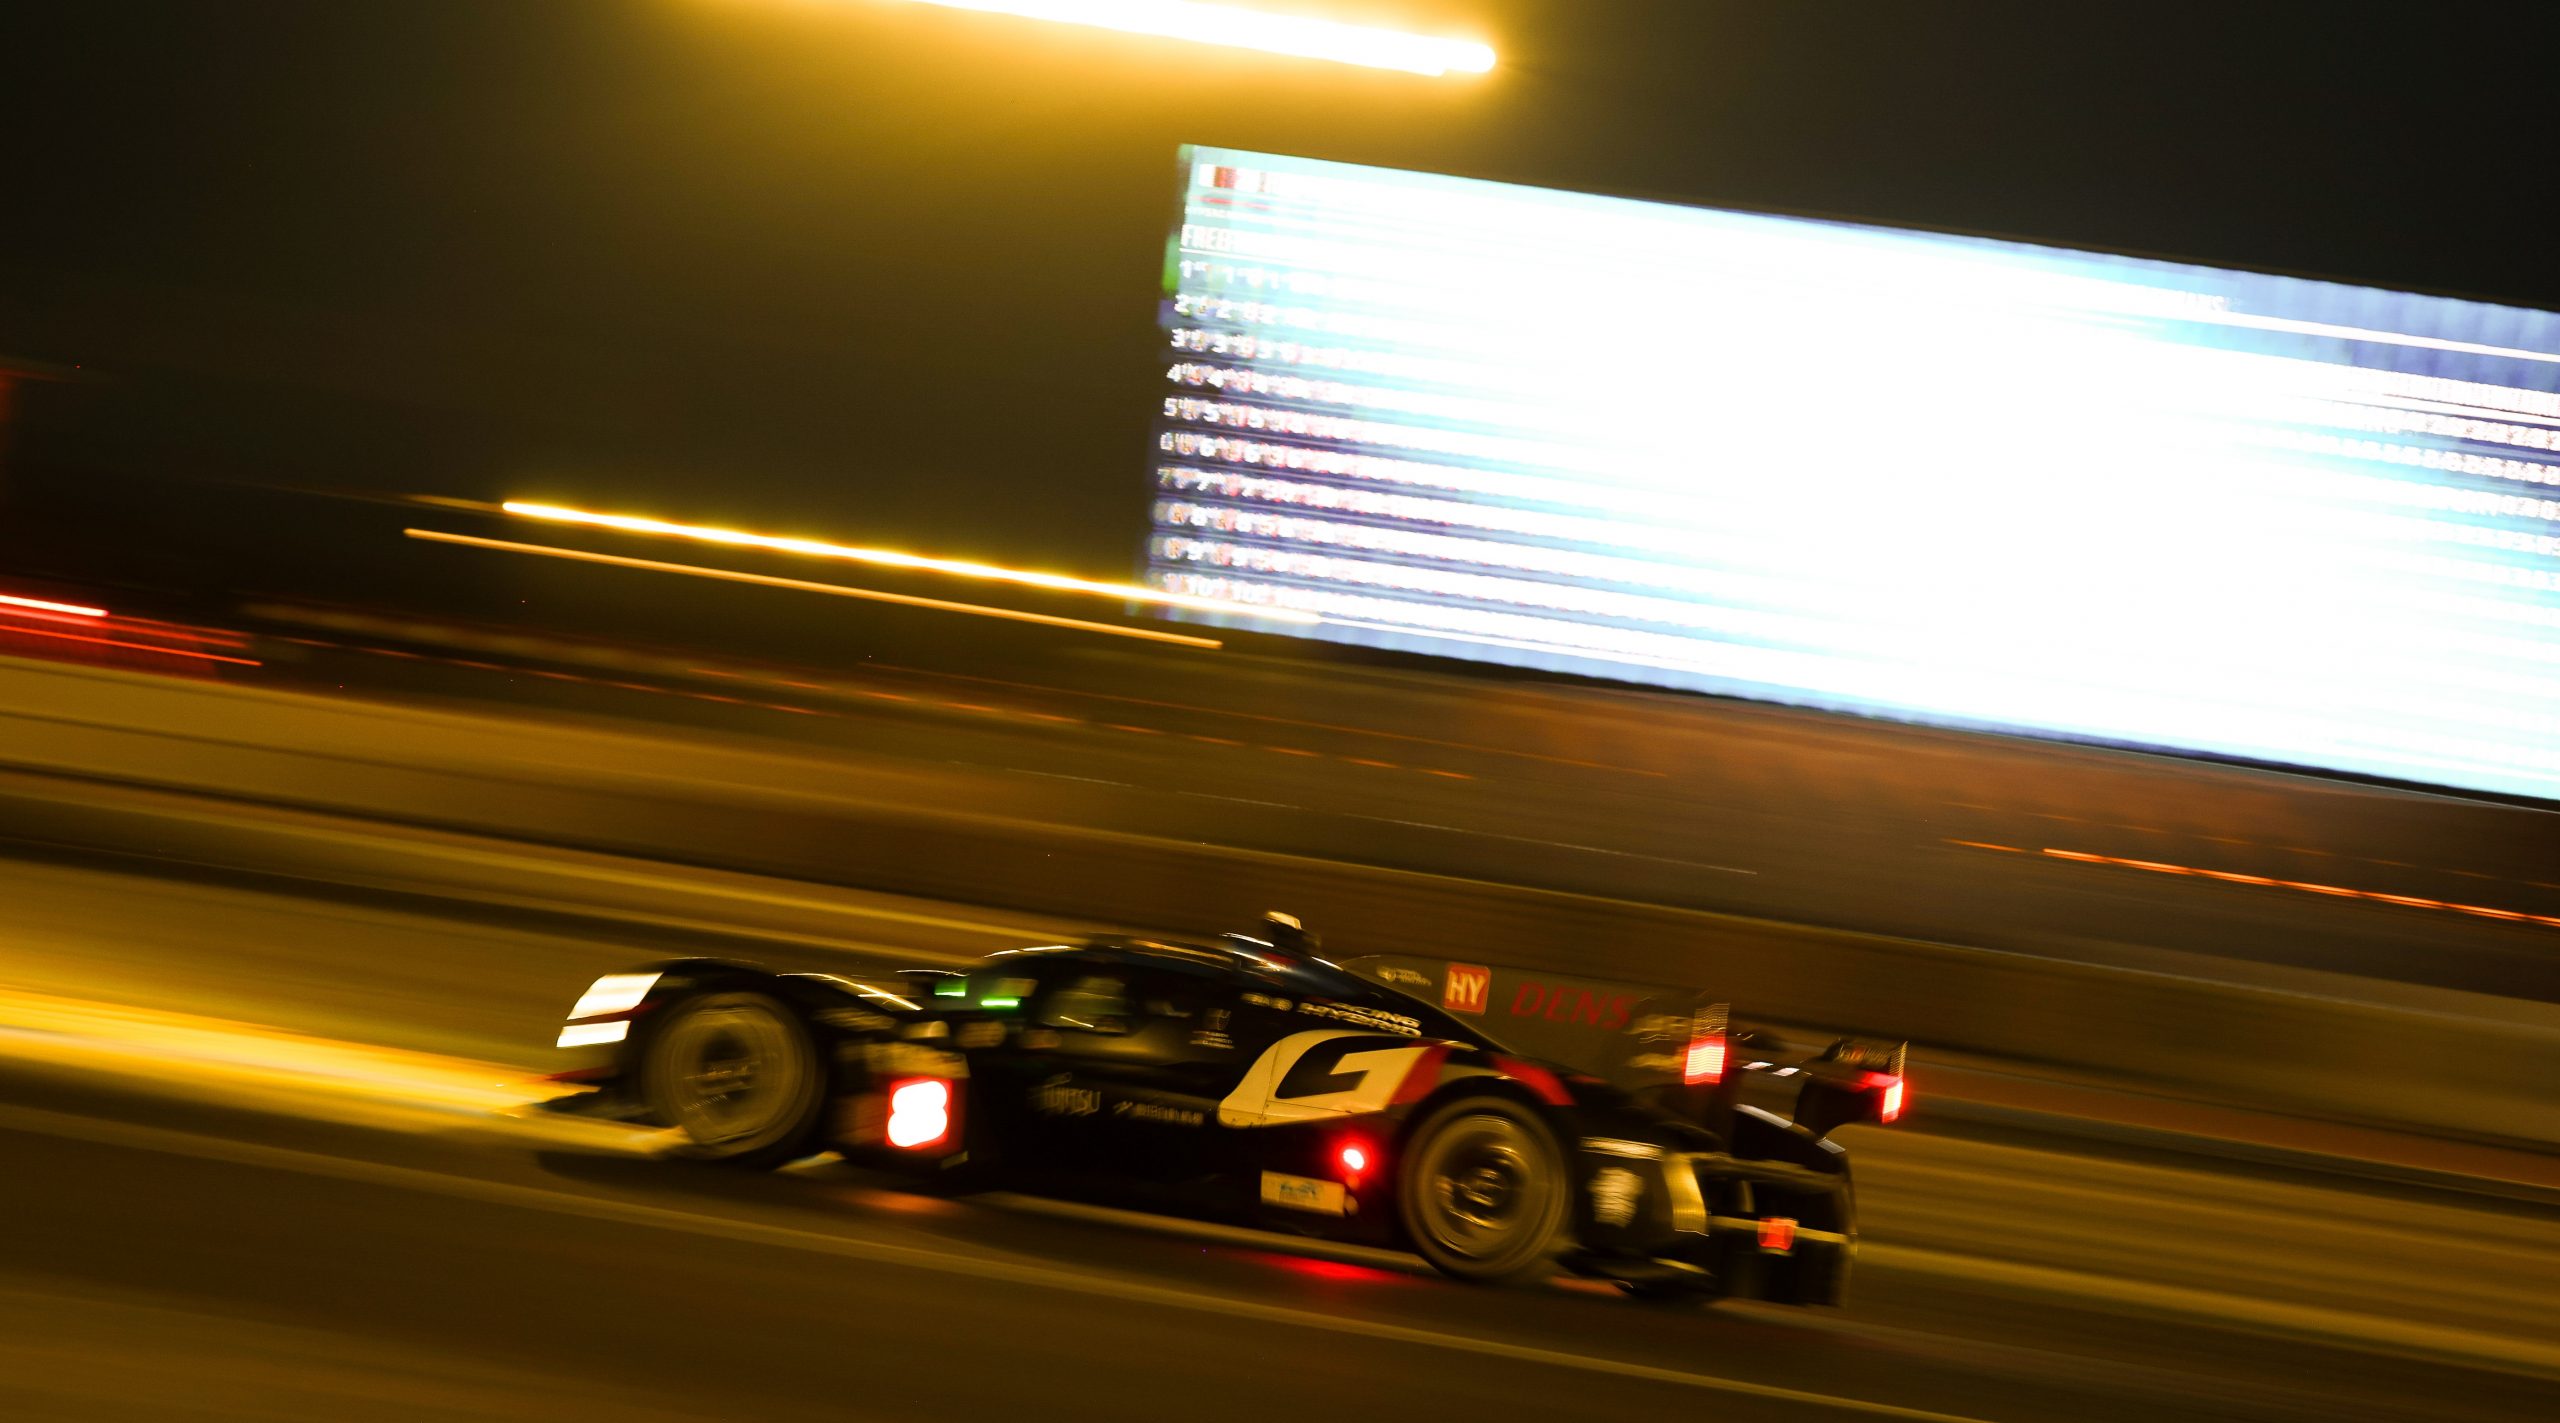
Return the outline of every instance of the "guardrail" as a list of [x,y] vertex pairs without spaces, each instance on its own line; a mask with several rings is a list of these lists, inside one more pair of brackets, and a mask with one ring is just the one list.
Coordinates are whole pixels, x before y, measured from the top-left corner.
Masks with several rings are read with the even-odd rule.
[[[458,831],[1076,919],[1210,933],[1277,905],[1308,915],[1344,953],[1384,950],[1715,987],[1750,1016],[1809,1022],[2222,1102],[2537,1146],[2560,1145],[2560,1025],[2465,1015],[1704,912],[979,813],[951,805],[954,783],[923,772],[857,772],[816,757],[666,737],[41,666],[0,666],[0,765],[25,773],[0,782],[0,827],[23,839],[132,850],[296,874],[358,852],[317,839],[225,825],[222,804],[254,804]],[[197,798],[185,811],[156,798],[94,794],[99,787],[146,787]]]

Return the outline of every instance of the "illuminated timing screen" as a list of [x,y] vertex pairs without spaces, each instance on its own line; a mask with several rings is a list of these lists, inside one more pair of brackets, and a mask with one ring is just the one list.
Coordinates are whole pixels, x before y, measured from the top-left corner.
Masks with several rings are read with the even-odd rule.
[[1166,360],[1147,579],[1166,590],[1317,615],[1297,626],[1208,613],[1210,621],[1863,713],[2192,751],[2543,797],[2560,797],[2560,314],[1979,238],[1673,206],[1195,146],[1166,270]]

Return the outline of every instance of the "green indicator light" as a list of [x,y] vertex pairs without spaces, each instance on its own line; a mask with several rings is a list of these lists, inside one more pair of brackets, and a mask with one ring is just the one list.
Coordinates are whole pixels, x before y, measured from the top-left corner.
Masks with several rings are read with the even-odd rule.
[[957,977],[937,982],[934,991],[934,997],[964,997],[966,990],[965,982]]
[[980,1000],[979,1006],[984,1009],[1009,1009],[1019,1006],[1020,999],[1012,997],[990,997]]

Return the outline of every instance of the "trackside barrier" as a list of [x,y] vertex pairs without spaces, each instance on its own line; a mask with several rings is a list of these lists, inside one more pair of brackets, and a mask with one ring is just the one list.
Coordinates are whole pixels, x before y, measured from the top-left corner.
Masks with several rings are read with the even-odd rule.
[[[1214,933],[1280,904],[1309,916],[1343,954],[1388,950],[1605,977],[1710,986],[1758,1020],[1812,1022],[1929,1047],[2108,1079],[2214,1102],[2545,1147],[2560,1145],[2560,1029],[2271,989],[1155,837],[1074,828],[1070,816],[971,813],[928,773],[850,773],[821,759],[699,742],[94,671],[0,664],[0,769],[0,832],[24,840],[148,853],[276,873],[322,873],[354,852],[225,822],[226,801],[441,829],[1087,921]],[[113,793],[119,787],[195,797],[182,815],[162,797]]]

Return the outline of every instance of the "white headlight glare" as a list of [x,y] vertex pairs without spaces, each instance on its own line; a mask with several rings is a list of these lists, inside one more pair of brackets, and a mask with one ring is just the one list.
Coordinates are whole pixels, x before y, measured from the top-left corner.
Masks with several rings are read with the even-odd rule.
[[627,1037],[630,1027],[627,1019],[604,1023],[570,1024],[562,1028],[555,1045],[561,1048],[585,1047],[621,1042]]
[[607,975],[597,979],[570,1010],[569,1017],[574,1020],[630,1011],[639,1006],[661,975],[657,973]]

